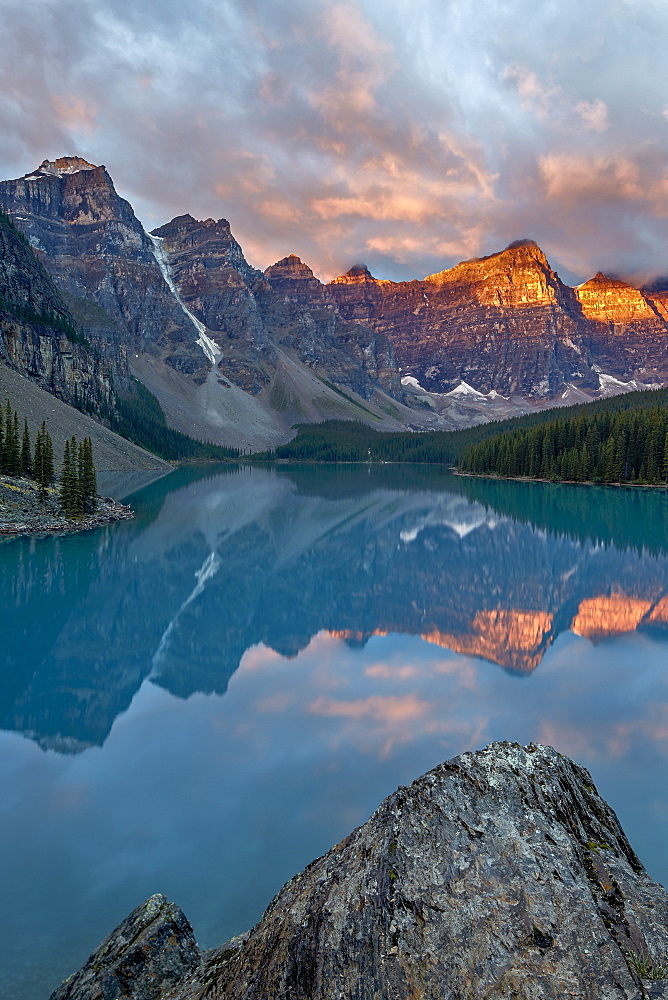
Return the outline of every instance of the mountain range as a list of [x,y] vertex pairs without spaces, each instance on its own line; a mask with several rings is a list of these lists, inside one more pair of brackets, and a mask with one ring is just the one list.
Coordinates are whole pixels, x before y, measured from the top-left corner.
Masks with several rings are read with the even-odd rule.
[[521,239],[498,253],[465,262],[421,280],[398,282],[376,279],[363,264],[324,284],[299,257],[291,254],[261,272],[249,264],[226,219],[198,221],[186,213],[150,233],[145,231],[129,202],[119,196],[107,170],[75,156],[46,161],[22,178],[0,182],[0,206],[13,224],[0,227],[0,356],[15,369],[67,401],[103,418],[118,394],[132,396],[137,379],[158,398],[170,426],[202,440],[253,449],[270,446],[290,438],[294,423],[336,418],[357,419],[386,430],[453,428],[668,382],[668,288],[640,288],[601,274],[574,288],[563,283],[537,244]]

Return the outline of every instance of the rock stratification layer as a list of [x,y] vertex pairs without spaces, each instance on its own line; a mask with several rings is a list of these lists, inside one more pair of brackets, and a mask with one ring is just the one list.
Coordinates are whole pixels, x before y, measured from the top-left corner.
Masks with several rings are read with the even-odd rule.
[[[668,983],[648,989],[638,973],[659,975],[668,949],[668,892],[649,878],[629,844],[614,813],[598,795],[587,771],[549,747],[499,743],[449,760],[385,800],[370,820],[284,886],[253,931],[192,963],[179,983],[166,979],[161,993],[101,991],[112,975],[109,967],[94,978],[95,954],[83,971],[54,993],[52,1000],[87,1000],[97,996],[160,997],[171,1000],[265,1000],[312,1000],[426,998],[449,1000],[561,1000],[565,995],[587,1000],[632,1000],[663,995]],[[124,923],[101,948],[119,963],[127,962]],[[179,937],[165,942],[166,950],[178,947]]]
[[91,352],[75,327],[73,316],[47,271],[31,250],[27,242],[6,216],[0,214],[0,359],[21,374],[27,376],[51,393],[68,402],[84,406],[91,412],[100,412],[100,408],[109,403],[112,393],[109,375],[100,359]]
[[668,380],[668,364],[665,295],[648,293],[600,274],[575,289],[564,284],[534,241],[523,240],[487,257],[467,261],[419,281],[395,282],[374,279],[366,267],[355,267],[328,285],[344,316],[367,324],[390,337],[403,372],[432,392],[448,392],[462,380],[481,391],[551,400],[571,385],[593,392],[606,388],[604,375],[623,382],[659,383]]

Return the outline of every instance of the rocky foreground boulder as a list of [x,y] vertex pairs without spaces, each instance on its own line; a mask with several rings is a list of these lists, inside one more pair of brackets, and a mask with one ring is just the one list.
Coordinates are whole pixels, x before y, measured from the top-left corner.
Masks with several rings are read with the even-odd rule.
[[179,910],[157,895],[138,908],[102,944],[83,969],[55,991],[50,1000],[205,1000],[502,1000],[564,1000],[636,1000],[668,997],[668,892],[648,876],[627,840],[613,811],[599,796],[587,771],[549,747],[495,742],[484,750],[455,757],[387,798],[367,822],[282,887],[255,929],[218,949],[198,955],[191,928]]

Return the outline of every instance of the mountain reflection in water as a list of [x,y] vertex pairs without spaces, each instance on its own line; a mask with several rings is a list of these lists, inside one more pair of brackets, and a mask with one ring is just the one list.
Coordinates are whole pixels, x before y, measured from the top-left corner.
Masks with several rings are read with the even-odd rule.
[[4,908],[0,921],[0,995],[5,1000],[42,1000],[137,903],[162,890],[185,909],[204,948],[251,927],[282,883],[367,818],[383,797],[446,758],[497,739],[548,742],[583,762],[618,812],[634,847],[655,878],[668,878],[664,831],[668,815],[668,677],[666,666],[668,607],[667,505],[663,492],[503,483],[446,476],[428,468],[236,468],[181,469],[130,497],[138,517],[100,530],[61,538],[13,539],[0,544],[2,666],[0,673],[0,847]]
[[[401,488],[405,472],[377,470],[367,476],[302,468],[286,471],[241,468],[200,477],[185,470],[139,494],[140,507],[152,510],[152,518],[78,537],[19,541],[5,547],[2,604],[6,612],[4,674],[0,721],[3,728],[21,730],[45,746],[66,752],[101,743],[146,678],[184,699],[196,692],[223,694],[246,650],[261,643],[285,657],[295,656],[322,630],[357,647],[373,636],[402,633],[519,672],[534,671],[557,636],[567,629],[594,642],[635,630],[668,628],[668,558],[659,548],[667,506],[661,493],[539,486],[537,502],[524,507],[524,523],[502,512],[528,498],[529,484],[501,484],[423,474],[420,488]],[[616,519],[578,517],[584,500],[600,511],[601,502],[626,505]],[[556,535],[530,524],[526,510],[562,526]],[[652,556],[642,544],[638,514],[654,529]],[[616,525],[626,547],[614,546]]]

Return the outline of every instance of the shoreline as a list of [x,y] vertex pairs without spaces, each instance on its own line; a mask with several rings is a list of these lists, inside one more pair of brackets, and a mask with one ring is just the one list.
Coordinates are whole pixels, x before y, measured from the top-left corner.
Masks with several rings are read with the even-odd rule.
[[62,510],[58,496],[58,489],[52,486],[47,489],[45,497],[40,491],[38,484],[30,479],[1,475],[0,480],[0,538],[77,533],[135,517],[130,507],[108,497],[96,496],[95,510],[78,518],[68,518]]
[[503,481],[511,481],[527,483],[558,484],[566,485],[640,489],[663,490],[668,490],[668,483],[664,484],[639,483],[635,482],[597,482],[589,480],[573,480],[553,479],[513,476],[504,476],[494,473],[475,473],[459,471],[454,466],[451,471],[454,475],[462,477],[487,479]]

